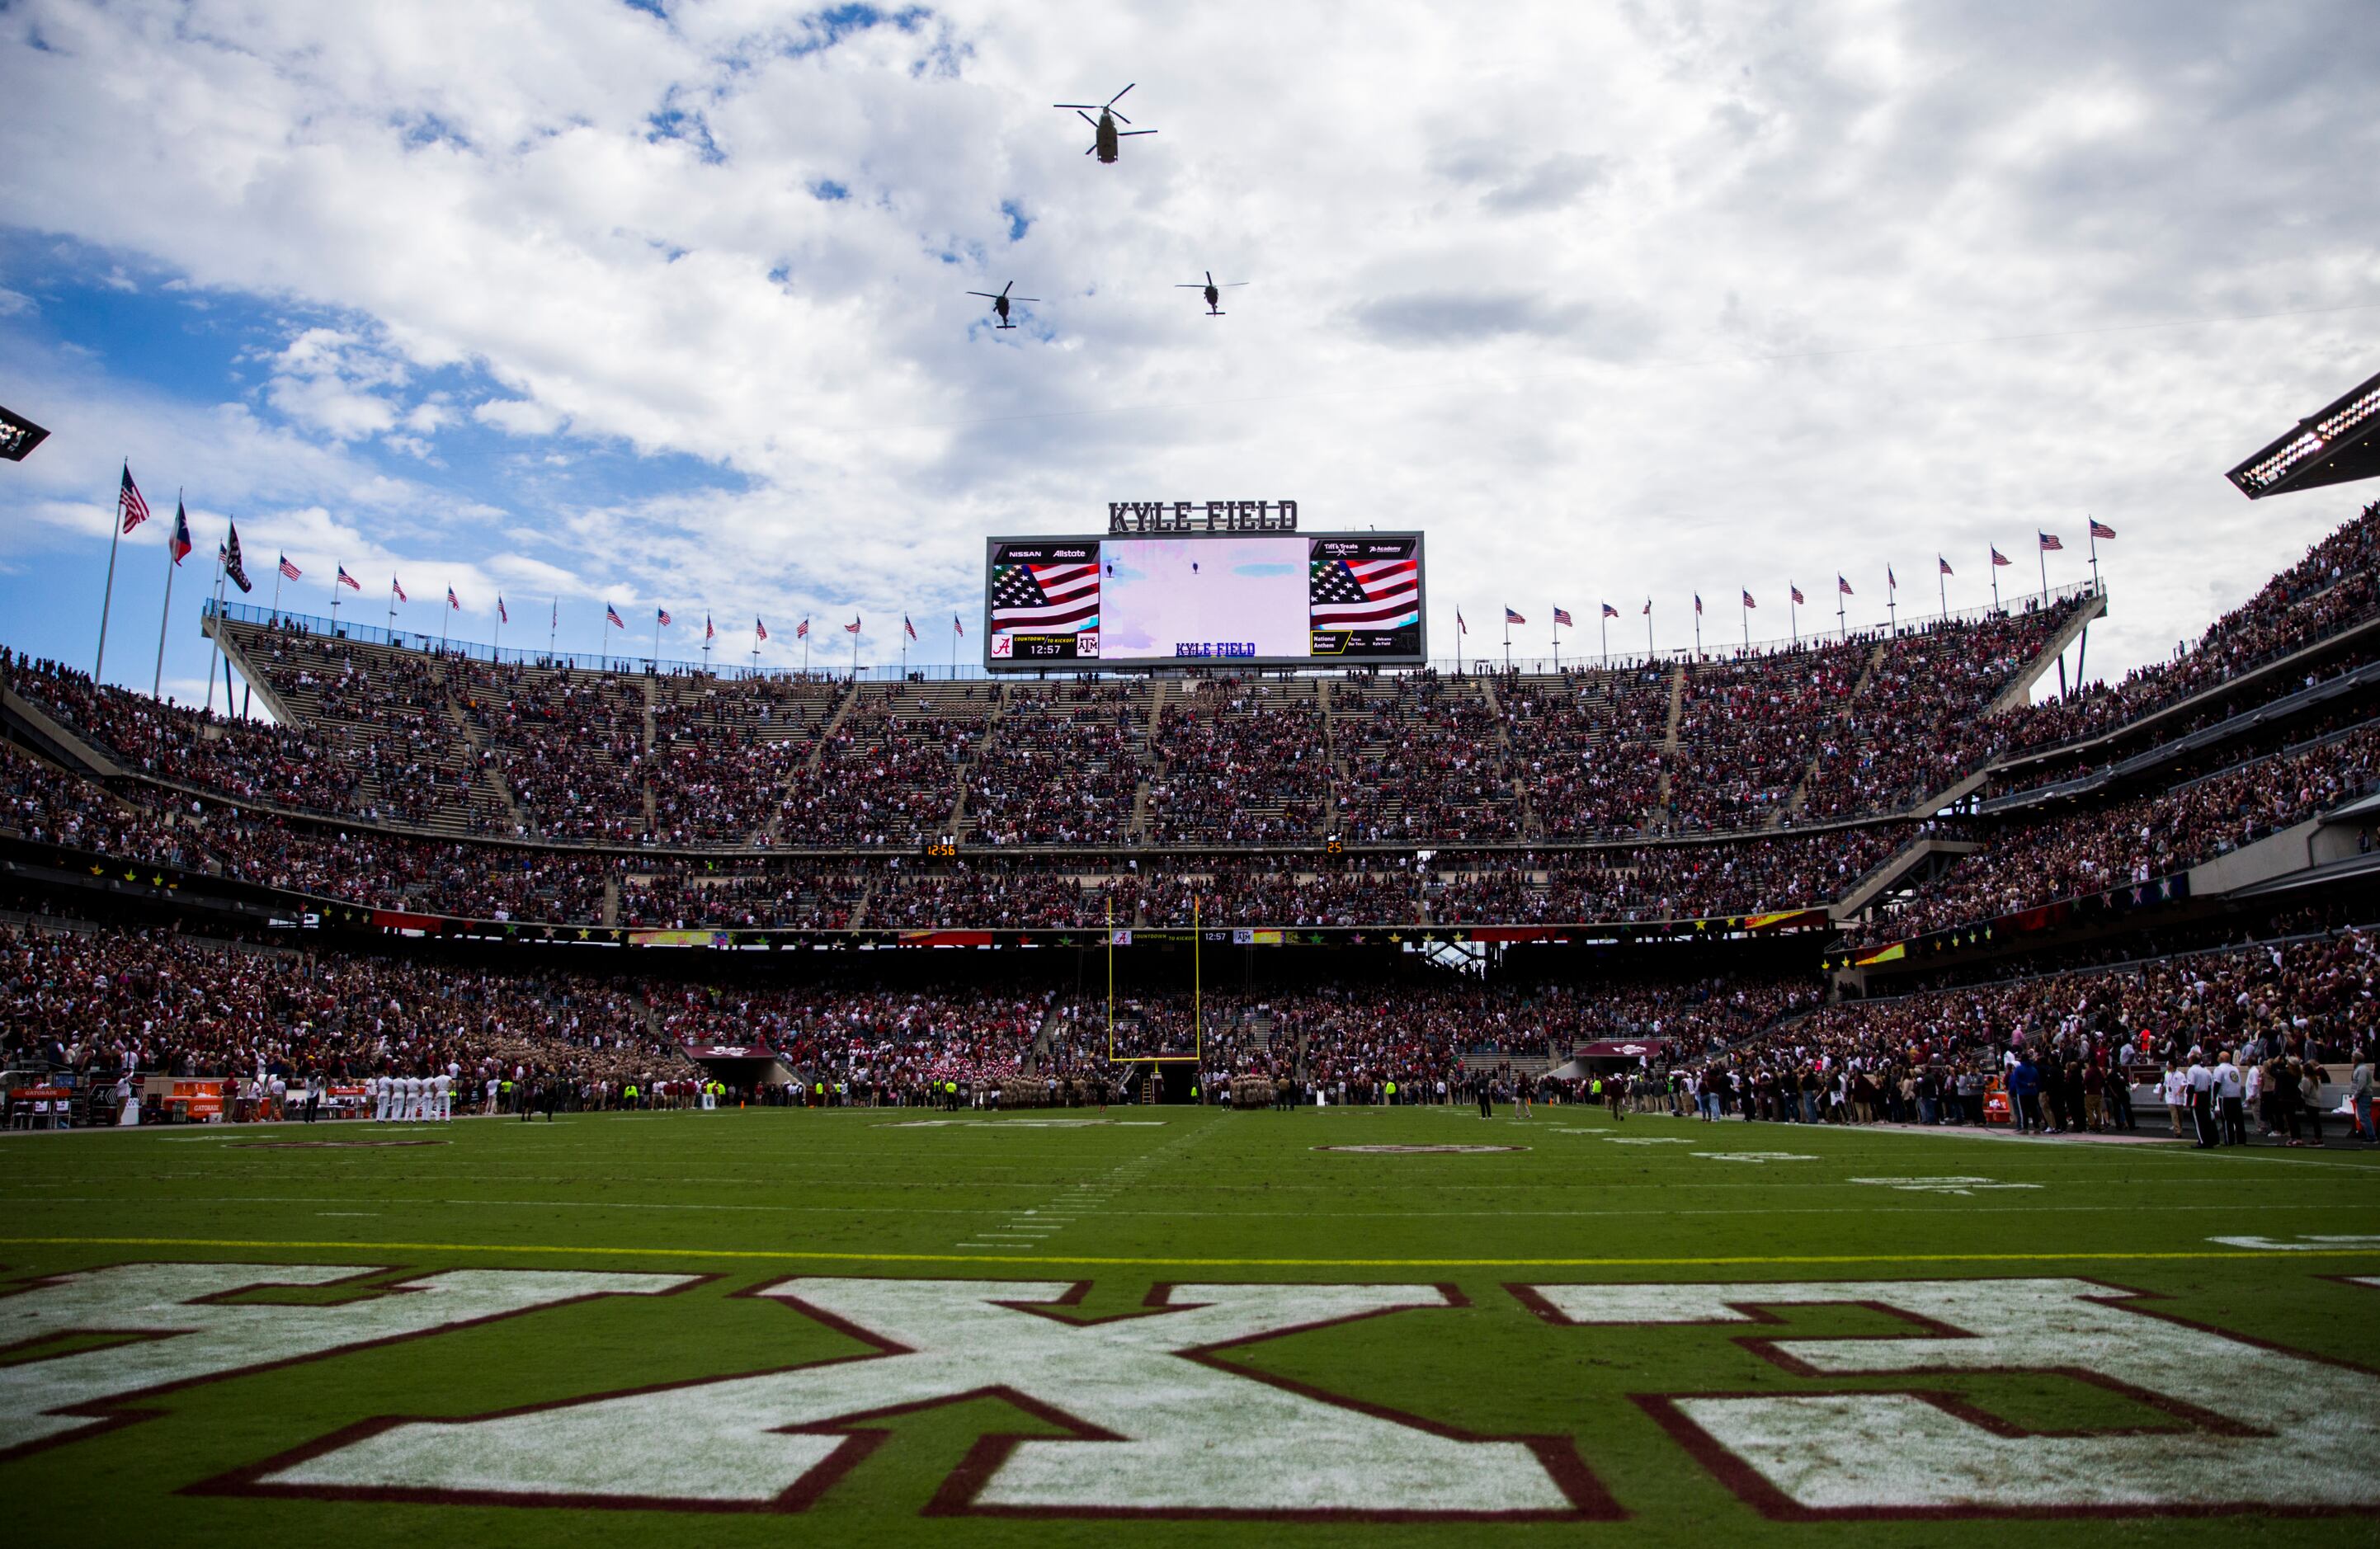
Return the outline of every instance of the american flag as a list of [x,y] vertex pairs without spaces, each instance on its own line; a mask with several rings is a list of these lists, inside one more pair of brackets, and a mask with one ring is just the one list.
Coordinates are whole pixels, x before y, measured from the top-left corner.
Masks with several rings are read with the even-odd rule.
[[1805,604],[1807,599],[1798,586],[1789,586],[1791,600],[1795,604]]
[[657,623],[663,627],[669,627],[673,622],[669,613],[665,609],[657,608],[656,611]]
[[991,633],[1076,634],[1099,628],[1100,592],[1097,564],[1087,562],[1055,563],[1014,563],[996,565],[991,584]]
[[340,566],[337,568],[336,584],[345,586],[351,589],[360,591],[359,583]]
[[1505,621],[1507,624],[1520,623],[1524,624],[1526,619],[1508,606],[1504,608]]
[[1573,621],[1567,610],[1558,607],[1553,610],[1554,622],[1558,625],[1574,627]]
[[2007,566],[2013,563],[1994,546],[1990,548],[1990,563],[1995,566]]
[[500,593],[498,598],[499,616],[500,623],[508,623],[508,613],[503,598]]
[[1643,615],[1649,616],[1652,605],[1652,599],[1648,597],[1642,610]]
[[452,587],[450,585],[446,589],[446,600],[450,610],[458,611],[460,606],[459,601]]
[[1753,595],[1746,589],[1742,592],[1742,606],[1746,610],[1756,609],[1756,602]]
[[710,616],[706,612],[705,626],[705,636],[707,643],[715,637],[715,632]]
[[918,638],[914,623],[905,613],[904,619],[904,629],[908,639],[915,640]]
[[2094,518],[2089,521],[2090,536],[2094,539],[2112,539],[2117,537],[2116,530]]
[[606,610],[606,620],[610,626],[625,628],[625,622],[617,612],[614,607],[607,603]]
[[1855,595],[1852,587],[1847,578],[1839,574],[1838,581],[1839,594],[1844,596]]
[[1603,602],[1601,606],[1601,616],[1605,618],[1615,618],[1620,616],[1618,610],[1607,602]]
[[1947,576],[1956,574],[1945,557],[1937,556],[1937,563],[1940,575]]
[[121,477],[119,494],[119,509],[122,534],[128,534],[150,515],[150,511],[129,472],[128,461],[124,466]]
[[959,616],[954,613],[953,618],[953,629],[956,635],[964,638],[964,629]]
[[406,602],[409,600],[398,579],[393,575],[392,581],[392,591],[397,602]]
[[1704,607],[1703,600],[1698,593],[1694,595],[1694,612],[1699,616],[1704,613]]
[[[756,641],[766,642],[768,635],[764,623],[756,616]],[[808,624],[806,619],[797,628],[797,636],[807,635]]]
[[1313,630],[1390,629],[1418,623],[1419,561],[1410,555],[1398,558],[1360,558],[1354,561],[1316,556],[1309,572],[1309,620]]
[[1890,566],[1888,566],[1888,591],[1897,591],[1897,579]]
[[284,577],[290,580],[298,580],[302,578],[302,572],[284,555],[279,556],[278,566],[279,574]]
[[2037,535],[2041,551],[2057,551],[2062,550],[2062,543],[2057,535],[2041,531]]
[[798,623],[795,633],[796,638],[805,638],[809,632],[809,621],[806,618]]
[[856,635],[861,632],[862,623],[861,617],[856,613],[853,623],[844,626],[844,631]]
[[1459,609],[1457,614],[1458,635],[1467,635],[1467,623],[1464,620]]

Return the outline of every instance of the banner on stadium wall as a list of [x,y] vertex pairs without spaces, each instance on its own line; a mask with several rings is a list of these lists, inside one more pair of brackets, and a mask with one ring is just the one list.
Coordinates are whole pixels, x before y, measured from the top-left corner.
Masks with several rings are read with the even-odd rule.
[[1233,927],[1231,934],[1232,944],[1245,946],[1279,946],[1284,943],[1284,932],[1279,928]]
[[384,910],[373,910],[370,915],[371,924],[377,927],[408,936],[426,936],[442,932],[446,925],[443,916]]
[[728,933],[710,930],[632,930],[627,935],[627,943],[632,947],[670,948],[708,948],[728,945]]
[[929,930],[904,931],[898,934],[897,939],[902,945],[941,947],[991,946],[994,941],[994,932],[979,929]]

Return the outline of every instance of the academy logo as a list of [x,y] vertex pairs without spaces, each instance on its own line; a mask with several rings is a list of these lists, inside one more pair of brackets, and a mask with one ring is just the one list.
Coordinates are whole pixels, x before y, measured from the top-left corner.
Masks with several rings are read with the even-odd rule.
[[1431,1519],[1616,1519],[1621,1515],[1565,1437],[1481,1437],[1226,1363],[1226,1352],[1256,1341],[1410,1310],[1463,1307],[1461,1294],[1437,1286],[1201,1285],[1157,1288],[1143,1313],[1075,1323],[1063,1313],[1088,1290],[1085,1284],[800,1277],[756,1290],[873,1348],[862,1356],[450,1422],[394,1417],[363,1422],[295,1452],[193,1488],[199,1493],[510,1505],[767,1511],[805,1510],[885,1438],[876,1422],[942,1405],[995,1397],[1066,1433],[1061,1439],[984,1435],[928,1507],[928,1515]]
[[[0,1459],[147,1417],[133,1403],[195,1383],[601,1296],[667,1294],[701,1282],[701,1276],[514,1270],[448,1270],[386,1285],[359,1287],[358,1299],[334,1304],[274,1304],[226,1299],[253,1289],[348,1285],[385,1272],[352,1266],[134,1264],[55,1277],[0,1301]],[[128,1340],[43,1356],[44,1344],[110,1335]]]
[[1523,1301],[1557,1325],[1780,1324],[1774,1308],[1818,1304],[1860,1305],[1901,1320],[1905,1336],[1742,1339],[1739,1343],[1797,1378],[1864,1378],[1987,1373],[2047,1373],[2099,1386],[2156,1412],[2158,1424],[2080,1433],[2031,1431],[1945,1387],[1634,1396],[1636,1403],[1735,1492],[1768,1517],[1791,1519],[1923,1517],[2360,1512],[2380,1507],[2380,1374],[2187,1323],[2145,1304],[2146,1294],[2088,1279],[1513,1287]]

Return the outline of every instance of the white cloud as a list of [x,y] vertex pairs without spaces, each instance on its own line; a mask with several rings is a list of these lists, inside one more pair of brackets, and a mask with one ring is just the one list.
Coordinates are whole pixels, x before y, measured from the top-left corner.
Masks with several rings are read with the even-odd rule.
[[[2092,652],[2110,671],[2161,653],[2354,507],[2351,493],[2246,507],[2218,471],[2365,371],[2369,313],[2091,332],[2380,300],[2380,215],[2349,199],[2374,151],[2363,99],[2380,61],[2351,5],[2252,17],[2222,7],[1532,6],[1463,17],[1408,1],[1365,13],[1222,4],[1196,16],[955,6],[916,22],[844,33],[748,0],[673,5],[666,22],[626,6],[87,6],[32,0],[0,15],[0,197],[14,222],[184,271],[191,283],[359,321],[288,340],[258,402],[298,431],[230,419],[217,462],[288,451],[285,468],[238,476],[290,500],[404,513],[411,539],[494,570],[501,526],[533,522],[580,587],[711,599],[728,610],[929,611],[972,595],[985,531],[1096,527],[1110,498],[1224,494],[1298,497],[1310,522],[1428,528],[1440,650],[1451,649],[1451,608],[1655,597],[1665,646],[1686,640],[1689,600],[1851,571],[1867,605],[1888,563],[1912,578],[1950,555],[1954,607],[1985,600],[1984,548],[2099,514],[2126,534],[2107,554],[2117,609]],[[572,500],[486,524],[362,459],[382,445],[415,470],[465,425],[710,464],[741,487]],[[1085,127],[1047,103],[1104,97],[1130,79],[1136,139],[1112,168],[1082,156]],[[1031,327],[994,334],[969,292],[1017,279]],[[1208,270],[1254,282],[1214,321],[1172,285]],[[431,371],[480,370],[501,396],[407,399]],[[187,410],[117,393],[101,411],[184,425]]]

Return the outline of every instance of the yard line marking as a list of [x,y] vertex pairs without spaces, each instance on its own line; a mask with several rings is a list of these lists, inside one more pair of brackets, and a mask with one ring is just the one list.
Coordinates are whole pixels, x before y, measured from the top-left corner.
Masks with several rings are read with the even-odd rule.
[[[2226,1250],[1781,1255],[1474,1258],[1463,1257],[1362,1258],[1014,1255],[1016,1262],[1119,1266],[1362,1268],[1462,1267],[1485,1269],[1790,1265],[1873,1264],[1998,1264],[2222,1261],[2330,1256],[2380,1258],[2380,1247],[2341,1247],[2315,1253],[2277,1253],[2264,1250]],[[276,1250],[338,1250],[352,1253],[433,1253],[577,1254],[606,1257],[683,1258],[766,1262],[905,1263],[937,1264],[953,1261],[948,1253],[553,1245],[545,1244],[92,1236],[0,1236],[0,1244]],[[967,1262],[1002,1262],[972,1254]]]

